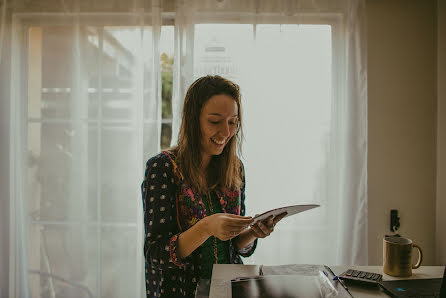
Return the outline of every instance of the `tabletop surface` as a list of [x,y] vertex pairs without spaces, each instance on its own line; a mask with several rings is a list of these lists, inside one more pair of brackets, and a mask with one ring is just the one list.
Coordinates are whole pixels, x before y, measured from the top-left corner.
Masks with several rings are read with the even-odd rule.
[[[258,275],[260,265],[243,265],[219,264],[214,266],[212,281],[199,281],[204,286],[197,297],[204,297],[221,298],[228,296],[221,291],[223,285],[235,277]],[[329,266],[337,276],[349,269],[357,270],[382,274],[384,280],[412,279],[433,278],[440,278],[443,276],[444,266],[422,266],[418,269],[414,269],[411,277],[405,278],[401,278],[393,277],[383,273],[382,266]],[[353,297],[357,298],[380,297],[389,297],[382,289],[378,288],[367,289],[351,285],[348,288]],[[210,296],[205,295],[209,292]]]

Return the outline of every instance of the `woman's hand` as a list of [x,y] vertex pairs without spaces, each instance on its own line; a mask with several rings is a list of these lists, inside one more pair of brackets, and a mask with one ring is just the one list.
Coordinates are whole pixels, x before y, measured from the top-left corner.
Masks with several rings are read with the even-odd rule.
[[250,227],[253,235],[257,238],[264,238],[270,235],[274,230],[274,226],[283,218],[288,214],[285,212],[275,216],[275,217],[271,216],[266,219],[262,221],[260,221]]
[[212,215],[205,218],[207,229],[210,235],[212,235],[218,238],[223,241],[231,239],[238,235],[250,225],[253,221],[251,217],[246,217],[232,214],[224,213],[217,213]]

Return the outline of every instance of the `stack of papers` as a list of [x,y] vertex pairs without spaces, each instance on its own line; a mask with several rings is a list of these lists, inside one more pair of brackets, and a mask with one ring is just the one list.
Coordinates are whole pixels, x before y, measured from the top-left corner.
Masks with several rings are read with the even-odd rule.
[[335,276],[329,267],[320,265],[290,265],[274,266],[219,264],[214,264],[209,297],[213,298],[234,297],[297,297],[314,298],[319,297],[348,298],[352,297],[348,291],[337,281],[333,279]]

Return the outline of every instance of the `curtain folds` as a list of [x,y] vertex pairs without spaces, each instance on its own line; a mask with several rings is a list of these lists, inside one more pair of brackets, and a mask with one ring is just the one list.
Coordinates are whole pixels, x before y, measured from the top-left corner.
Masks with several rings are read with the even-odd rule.
[[[146,159],[160,151],[163,125],[169,124],[172,132],[171,145],[176,144],[185,92],[194,79],[207,74],[219,74],[238,83],[242,91],[244,131],[243,157],[247,178],[247,214],[251,215],[284,205],[318,203],[320,208],[283,220],[272,236],[261,241],[253,257],[246,259],[245,263],[270,264],[308,263],[323,264],[367,264],[367,71],[364,0],[237,0],[118,1],[0,0],[0,54],[2,107],[10,111],[10,244],[11,250],[10,279],[14,284],[8,295],[12,297],[51,297],[64,296],[87,297],[144,297],[142,208],[139,188]],[[162,28],[173,26],[171,119],[163,118],[161,49],[163,45]]]
[[281,206],[294,204],[317,203],[321,205],[320,209],[285,220],[274,236],[262,241],[255,255],[246,262],[279,264],[296,263],[367,264],[367,81],[365,15],[364,1],[214,1],[176,1],[175,43],[176,78],[174,102],[177,108],[173,114],[173,135],[177,136],[181,114],[181,102],[190,83],[202,75],[219,74],[236,81],[241,87],[244,107],[245,135],[243,153],[247,177],[247,211],[250,215]]
[[11,199],[12,252],[17,263],[11,263],[11,278],[15,284],[10,290],[10,297],[141,297],[145,296],[143,264],[143,227],[140,185],[146,159],[160,151],[161,119],[161,75],[159,43],[160,38],[162,3],[154,0],[126,2],[84,1],[7,1],[10,20],[2,30],[10,26],[12,32],[10,40],[3,43],[11,48],[10,55],[1,57],[11,62],[8,80],[11,92],[8,98],[11,105],[11,172],[13,184]]

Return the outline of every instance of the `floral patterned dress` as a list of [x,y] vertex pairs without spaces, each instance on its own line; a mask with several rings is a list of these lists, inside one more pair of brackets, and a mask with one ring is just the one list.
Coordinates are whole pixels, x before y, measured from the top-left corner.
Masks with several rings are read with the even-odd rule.
[[[191,227],[204,217],[210,215],[205,203],[206,198],[201,194],[196,192],[184,182],[183,176],[175,161],[175,156],[170,152],[164,151],[147,161],[144,180],[141,186],[144,212],[145,236],[144,246],[145,262],[146,288],[147,297],[194,297],[197,283],[200,277],[208,275],[204,271],[209,270],[202,267],[208,260],[208,255],[201,245],[192,254],[181,260],[177,257],[178,235]],[[228,191],[215,191],[215,201],[219,203],[222,212],[240,215],[245,215],[245,195],[244,184],[240,190]],[[257,240],[242,250],[237,250],[235,244],[237,237],[220,246],[226,250],[222,256],[226,255],[228,263],[242,264],[241,256],[248,257],[253,253],[257,244]],[[203,258],[203,253],[207,254]]]
[[[215,263],[215,254],[217,255],[217,259],[219,264],[225,264],[229,263],[229,241],[223,241],[217,238],[216,238],[214,244],[214,237],[210,237],[201,245],[202,255],[202,261],[201,278],[210,279],[212,275],[213,264]],[[221,205],[219,203],[217,194],[213,192],[206,196],[206,197],[203,201],[206,209],[206,213],[209,214],[222,213]],[[208,204],[211,200],[212,205]],[[215,244],[216,251],[214,251],[214,246]]]

